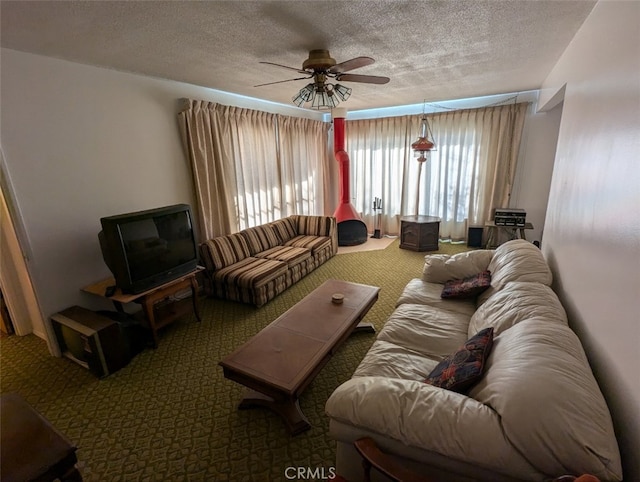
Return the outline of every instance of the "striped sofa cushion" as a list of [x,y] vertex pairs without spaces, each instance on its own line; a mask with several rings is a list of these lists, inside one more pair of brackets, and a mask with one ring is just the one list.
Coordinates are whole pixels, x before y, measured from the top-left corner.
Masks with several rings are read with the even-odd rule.
[[269,259],[273,259],[287,263],[289,269],[294,266],[311,257],[311,252],[309,249],[297,247],[284,246],[277,246],[277,247],[270,249],[258,254],[257,257]]
[[332,224],[332,218],[325,216],[308,216],[298,215],[295,216],[297,225],[297,233],[301,235],[326,236],[330,236],[330,231]]
[[218,271],[214,275],[214,280],[228,285],[235,285],[244,288],[257,288],[282,275],[286,275],[287,269],[287,264],[281,261],[259,258],[249,257],[241,261]]
[[297,231],[296,224],[292,218],[293,217],[287,217],[270,223],[270,225],[274,230],[278,236],[281,244],[289,240],[297,235]]
[[201,251],[204,263],[207,269],[212,271],[222,269],[246,258],[250,255],[248,247],[244,237],[241,234],[238,233],[229,235],[217,237],[206,241],[201,245]]
[[286,246],[289,246],[301,248],[305,248],[311,251],[311,253],[315,255],[316,252],[330,246],[331,244],[331,238],[325,236],[303,235],[299,235],[285,243]]
[[286,284],[286,275],[276,278],[256,289],[252,290],[252,302],[256,307],[260,307],[279,294],[286,290],[289,285]]
[[247,242],[249,252],[251,256],[276,246],[280,243],[280,241],[274,229],[268,225],[263,225],[250,228],[248,228],[240,232],[244,237]]

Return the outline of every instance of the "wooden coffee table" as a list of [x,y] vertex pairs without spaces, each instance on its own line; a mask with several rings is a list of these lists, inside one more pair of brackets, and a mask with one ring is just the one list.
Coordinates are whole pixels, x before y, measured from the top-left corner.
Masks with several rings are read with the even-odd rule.
[[[359,323],[377,300],[380,288],[338,280],[328,280],[220,362],[225,377],[251,389],[239,405],[240,409],[262,406],[273,410],[283,418],[291,434],[296,435],[312,427],[302,412],[299,405],[299,397],[339,347],[356,328],[374,332],[373,325]],[[332,295],[338,293],[345,296],[342,304],[332,303]]]

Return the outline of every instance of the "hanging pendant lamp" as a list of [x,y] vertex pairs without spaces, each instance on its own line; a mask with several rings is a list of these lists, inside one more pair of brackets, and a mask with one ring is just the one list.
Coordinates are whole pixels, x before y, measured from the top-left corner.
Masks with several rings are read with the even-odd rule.
[[433,141],[433,135],[430,128],[426,114],[423,113],[422,122],[422,134],[411,146],[418,157],[418,162],[422,163],[427,160],[427,154],[431,151],[436,150],[435,144]]
[[411,146],[417,156],[418,166],[418,172],[416,190],[416,196],[415,215],[418,216],[419,214],[420,186],[422,170],[422,165],[427,161],[429,153],[432,151],[437,150],[434,140],[433,134],[429,125],[425,110],[426,110],[426,104],[425,104],[421,121],[422,123],[422,128],[421,135]]

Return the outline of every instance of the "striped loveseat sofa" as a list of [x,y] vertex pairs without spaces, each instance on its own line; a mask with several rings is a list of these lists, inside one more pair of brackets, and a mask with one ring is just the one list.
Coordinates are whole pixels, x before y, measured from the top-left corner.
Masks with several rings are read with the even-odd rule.
[[337,253],[338,243],[336,218],[327,216],[293,215],[276,221],[232,234],[209,239],[200,245],[201,256],[204,267],[208,294],[218,298],[248,303],[260,307],[332,257]]

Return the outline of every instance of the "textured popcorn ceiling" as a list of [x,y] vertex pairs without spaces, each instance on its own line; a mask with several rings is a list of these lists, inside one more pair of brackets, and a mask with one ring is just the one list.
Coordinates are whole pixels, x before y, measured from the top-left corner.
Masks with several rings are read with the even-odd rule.
[[389,76],[392,81],[385,85],[344,83],[353,89],[352,97],[341,105],[351,110],[420,103],[537,89],[596,3],[588,0],[479,0],[261,1],[11,1],[1,0],[1,47],[103,67],[194,84],[290,105],[292,96],[307,82],[302,80],[264,87],[253,85],[299,77],[296,72],[257,63],[267,61],[300,68],[310,49],[327,48],[338,63],[360,55],[376,58],[376,64],[355,70],[351,73]]

